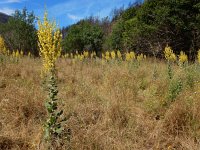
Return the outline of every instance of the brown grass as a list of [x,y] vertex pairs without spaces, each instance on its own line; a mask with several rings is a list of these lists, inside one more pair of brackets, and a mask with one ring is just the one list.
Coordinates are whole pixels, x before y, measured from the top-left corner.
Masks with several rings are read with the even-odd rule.
[[[103,65],[98,61],[88,62],[78,62],[74,64],[69,60],[60,59],[57,64],[58,76],[59,100],[59,105],[64,111],[66,116],[71,116],[65,126],[71,130],[71,139],[70,143],[66,141],[60,148],[69,147],[72,149],[103,150],[111,150],[117,149],[121,150],[132,149],[138,150],[139,149],[178,149],[182,150],[199,149],[200,145],[200,101],[200,87],[199,83],[200,75],[200,71],[196,69],[194,65],[189,67],[194,70],[192,78],[195,82],[193,88],[188,87],[188,82],[193,82],[188,79],[186,71],[175,65],[175,71],[174,80],[181,78],[183,84],[183,88],[173,101],[168,99],[169,87],[170,81],[167,79],[166,64],[162,62],[153,63],[151,60],[146,60],[138,67],[124,62],[120,63],[113,62]],[[33,59],[23,58],[17,63],[7,62],[0,65],[0,149],[4,150],[9,149],[27,150],[32,149],[45,149],[45,145],[42,137],[43,131],[43,127],[46,117],[46,113],[44,104],[47,93],[42,88],[42,84],[40,75],[41,63],[39,59]],[[153,76],[155,65],[157,70],[156,80]]]

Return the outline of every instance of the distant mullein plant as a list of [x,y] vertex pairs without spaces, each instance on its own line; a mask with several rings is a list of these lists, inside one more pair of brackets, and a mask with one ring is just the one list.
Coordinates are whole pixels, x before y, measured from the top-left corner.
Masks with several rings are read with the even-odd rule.
[[48,81],[48,98],[45,104],[48,114],[48,118],[45,125],[45,139],[49,142],[51,142],[60,135],[63,129],[62,126],[63,120],[60,119],[63,112],[63,111],[58,109],[57,96],[58,92],[56,82],[55,67],[55,63],[58,57],[60,56],[61,52],[61,42],[62,36],[59,29],[56,28],[56,24],[55,22],[51,23],[47,18],[48,14],[45,11],[43,23],[39,19],[38,24],[38,31],[37,33],[39,42],[38,42],[40,53],[41,58],[42,56],[43,62],[43,70],[47,77],[49,77],[47,83]]
[[172,67],[171,66],[172,62],[176,61],[176,56],[171,48],[170,46],[169,48],[168,44],[165,48],[164,53],[166,59],[168,64],[168,75],[169,79],[172,79]]
[[[3,62],[4,60],[3,54],[4,55],[5,55],[7,51],[6,52],[6,48],[4,40],[0,35],[0,62]],[[1,57],[1,55],[2,55],[2,56]]]
[[3,38],[0,36],[0,54],[6,54],[7,51],[6,50],[5,42]]
[[117,56],[119,60],[122,60],[122,55],[120,51],[118,49],[117,53]]
[[111,51],[111,53],[110,54],[112,59],[114,60],[116,58],[116,54],[115,51]]
[[179,65],[182,67],[184,67],[188,61],[188,56],[182,51],[181,50],[179,57]]

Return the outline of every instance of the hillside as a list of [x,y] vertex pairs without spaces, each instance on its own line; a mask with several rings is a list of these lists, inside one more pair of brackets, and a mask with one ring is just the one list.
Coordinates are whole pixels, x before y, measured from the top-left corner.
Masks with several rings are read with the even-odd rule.
[[0,23],[6,23],[8,20],[10,16],[1,12],[0,13]]

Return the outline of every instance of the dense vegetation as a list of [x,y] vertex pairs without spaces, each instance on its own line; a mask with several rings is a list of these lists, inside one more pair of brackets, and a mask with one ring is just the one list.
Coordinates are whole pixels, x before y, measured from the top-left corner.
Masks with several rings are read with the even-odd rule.
[[36,18],[33,12],[29,13],[25,7],[22,11],[16,10],[14,14],[9,19],[7,23],[0,23],[0,34],[3,38],[5,41],[7,48],[11,51],[22,50],[26,55],[29,52],[36,56],[38,55],[37,38],[37,31],[35,25]]
[[[167,44],[171,46],[177,54],[181,51],[185,51],[189,58],[193,60],[200,46],[200,2],[197,0],[189,1],[191,0],[180,0],[176,1],[172,0],[147,0],[143,2],[138,1],[129,5],[127,8],[121,7],[112,11],[112,15],[101,19],[97,17],[92,17],[86,18],[70,26],[62,28],[63,38],[63,52],[73,52],[77,51],[82,52],[85,50],[94,51],[98,54],[102,51],[113,50],[120,50],[121,52],[133,50],[137,53],[143,53],[160,57],[163,49]],[[29,13],[25,8],[22,12],[18,11],[11,17],[8,22],[4,24],[0,24],[0,32],[10,50],[23,49],[27,55],[30,50],[34,55],[38,55],[37,41],[35,23],[36,19],[34,13]]]
[[[197,51],[200,46],[200,2],[196,0],[192,1],[188,0],[181,0],[177,1],[171,0],[147,0],[143,3],[139,3],[131,4],[128,8],[115,10],[114,16],[110,19],[105,18],[101,20],[94,18],[85,19],[72,26],[67,28],[64,41],[65,42],[64,46],[64,50],[80,50],[87,49],[87,44],[78,37],[84,34],[84,36],[90,35],[94,35],[93,40],[97,41],[101,41],[102,45],[100,46],[101,50],[115,50],[126,51],[132,50],[152,55],[158,55],[160,56],[163,49],[167,44],[173,47],[173,48],[177,54],[182,50],[192,58]],[[94,36],[101,31],[98,30],[88,30],[86,34],[79,32],[73,32],[74,28],[85,28],[83,24],[80,23],[84,21],[92,26],[99,27],[103,33],[103,38],[100,36]],[[73,41],[75,46],[69,48],[65,45],[70,44],[69,37],[73,37]],[[82,41],[83,45],[77,45]]]

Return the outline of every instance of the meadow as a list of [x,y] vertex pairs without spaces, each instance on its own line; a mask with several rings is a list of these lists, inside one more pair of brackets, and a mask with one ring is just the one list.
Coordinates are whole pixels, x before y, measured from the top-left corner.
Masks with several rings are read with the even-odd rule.
[[[109,53],[107,59],[105,54],[102,55],[103,59],[95,58],[84,58],[89,55],[85,53],[86,54],[73,56],[74,59],[70,59],[68,54],[60,57],[56,63],[56,72],[58,91],[58,107],[63,110],[65,116],[67,116],[67,121],[64,125],[65,131],[69,133],[67,139],[64,138],[62,144],[55,145],[54,149],[67,149],[108,150],[144,150],[148,149],[189,150],[198,150],[200,146],[200,67],[198,62],[179,64],[177,60],[169,64],[166,60],[162,60],[143,56],[136,58],[130,53],[124,57],[125,60],[115,58],[118,54]],[[41,76],[42,62],[41,58],[34,58],[30,56],[1,56],[0,69],[0,149],[4,150],[9,149],[18,150],[45,149],[43,136],[44,124],[47,117],[47,112],[45,106],[44,107],[47,93],[44,81]]]

